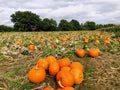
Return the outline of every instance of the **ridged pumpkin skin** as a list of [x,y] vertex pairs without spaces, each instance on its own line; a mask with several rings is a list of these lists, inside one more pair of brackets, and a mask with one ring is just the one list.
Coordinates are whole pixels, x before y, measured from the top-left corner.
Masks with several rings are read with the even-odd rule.
[[53,76],[57,74],[58,73],[60,68],[58,63],[56,61],[52,62],[49,66],[49,74]]
[[83,72],[84,72],[84,68],[82,64],[79,62],[72,62],[70,65],[71,68],[78,68]]
[[37,63],[37,67],[40,68],[41,67],[45,69],[48,69],[48,63],[46,59],[40,58]]
[[48,63],[49,64],[50,64],[55,61],[56,61],[56,58],[54,56],[50,55],[51,56],[46,57],[46,59]]
[[61,90],[77,90],[72,87],[65,87]]
[[91,49],[88,51],[88,55],[94,58],[97,58],[99,56],[99,52],[98,49]]
[[82,83],[83,79],[84,81],[84,76],[82,71],[80,70],[82,69],[76,68],[72,68],[71,71],[72,75],[74,76],[75,84],[79,84]]
[[50,87],[46,87],[46,88],[41,89],[43,90],[56,90],[54,88]]
[[56,76],[56,79],[58,84],[61,88],[65,87],[69,87],[73,86],[74,82],[74,78],[72,74],[71,73],[67,71],[68,72],[64,71],[59,71]]
[[64,66],[66,67],[61,67],[61,69],[59,70],[64,71],[70,71],[72,69],[68,66]]
[[78,56],[82,58],[83,57],[84,57],[86,53],[84,49],[76,49],[75,52]]
[[45,80],[46,76],[46,74],[45,69],[41,68],[37,68],[33,67],[35,68],[30,69],[28,73],[28,78],[31,82],[35,83],[39,83]]
[[71,65],[70,64],[70,59],[68,58],[61,58],[63,59],[59,59],[58,62],[60,67],[63,67]]
[[64,90],[62,88],[58,88],[57,90]]

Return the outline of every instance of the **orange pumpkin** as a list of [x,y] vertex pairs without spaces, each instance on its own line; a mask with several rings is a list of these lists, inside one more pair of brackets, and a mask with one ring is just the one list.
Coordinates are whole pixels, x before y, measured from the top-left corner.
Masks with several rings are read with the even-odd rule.
[[69,87],[73,86],[74,82],[74,76],[69,72],[63,71],[59,71],[56,76],[57,84],[58,82],[59,87],[63,88],[64,87]]
[[54,88],[50,87],[46,87],[46,88],[41,89],[43,90],[56,90]]
[[65,38],[64,36],[62,39],[61,37],[61,41],[66,42],[67,40],[66,36]]
[[17,41],[16,44],[20,46],[23,44],[19,41]]
[[55,75],[58,73],[60,68],[58,63],[56,61],[52,62],[49,66],[49,74],[54,76]]
[[45,69],[48,69],[48,64],[47,60],[40,58],[37,63],[37,66],[38,68],[41,67]]
[[58,62],[60,67],[69,66],[70,64],[70,59],[68,58],[61,58],[63,59],[59,59]]
[[104,44],[110,44],[110,40],[105,39],[104,42]]
[[77,90],[75,88],[71,87],[64,87],[63,90]]
[[61,71],[70,71],[72,69],[70,67],[66,66],[65,67],[61,67]]
[[95,44],[100,44],[100,42],[101,41],[97,40],[96,39]]
[[35,50],[35,46],[33,45],[29,45],[28,48],[29,50],[34,51]]
[[85,56],[85,50],[83,49],[76,49],[75,52],[78,56],[82,58],[83,57]]
[[53,56],[51,55],[46,58],[46,59],[48,63],[49,64],[50,64],[55,61],[56,61],[56,58]]
[[62,88],[58,88],[57,90],[64,90]]
[[84,76],[82,70],[78,68],[72,68],[71,71],[72,75],[74,76],[75,84],[79,84],[84,80]]
[[85,44],[88,44],[89,40],[90,39],[85,38],[84,41]]
[[46,76],[46,74],[45,69],[41,68],[37,68],[33,67],[35,68],[30,69],[28,73],[28,78],[31,82],[35,83],[39,83],[45,80]]
[[99,56],[99,52],[98,49],[91,49],[88,51],[88,55],[92,57],[97,58]]
[[70,65],[71,68],[79,68],[83,73],[84,69],[83,65],[79,62],[72,62]]

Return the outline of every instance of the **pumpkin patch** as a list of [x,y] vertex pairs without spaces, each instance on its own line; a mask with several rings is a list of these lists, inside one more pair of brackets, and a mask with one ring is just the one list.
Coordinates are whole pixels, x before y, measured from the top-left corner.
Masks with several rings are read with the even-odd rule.
[[79,89],[88,90],[92,90],[94,89],[99,90],[99,88],[112,90],[113,89],[117,90],[119,86],[119,69],[120,61],[119,63],[120,53],[119,55],[120,47],[120,42],[119,37],[115,37],[113,33],[104,32],[98,31],[90,31],[92,32],[86,31],[76,31],[74,32],[70,31],[68,32],[27,32],[19,33],[15,32],[5,33],[0,33],[1,36],[0,41],[1,41],[0,46],[0,57],[1,55],[0,62],[0,88],[4,90],[41,90],[47,88],[51,90],[51,88],[54,90],[75,90],[81,90]]

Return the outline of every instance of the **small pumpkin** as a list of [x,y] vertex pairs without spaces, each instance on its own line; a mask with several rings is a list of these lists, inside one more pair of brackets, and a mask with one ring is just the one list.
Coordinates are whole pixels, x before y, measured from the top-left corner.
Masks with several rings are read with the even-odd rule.
[[56,58],[54,56],[50,55],[51,56],[46,57],[46,59],[48,63],[49,64],[50,64],[55,61],[56,61]]
[[16,44],[20,46],[23,44],[19,41],[17,41]]
[[74,76],[69,72],[63,71],[59,71],[56,76],[56,80],[58,85],[60,85],[58,86],[62,88],[65,87],[69,87],[73,86],[74,82]]
[[84,68],[82,64],[79,62],[72,62],[70,65],[71,68],[78,68],[83,72],[84,72]]
[[110,40],[106,39],[104,40],[104,44],[107,44],[105,45],[110,44]]
[[95,44],[100,44],[100,42],[101,41],[97,40],[96,39]]
[[90,39],[85,38],[84,41],[85,44],[88,44],[89,40]]
[[58,62],[60,67],[63,67],[71,65],[70,64],[70,59],[68,58],[61,58],[63,59],[59,59]]
[[28,74],[28,78],[31,82],[35,83],[39,83],[45,80],[46,76],[46,74],[45,69],[41,68],[33,67],[33,68],[29,70]]
[[79,84],[82,83],[83,79],[84,81],[84,76],[82,70],[79,68],[72,68],[71,71],[72,75],[74,76],[75,84]]
[[70,71],[72,69],[68,66],[64,66],[66,67],[61,67],[61,69],[59,70],[64,71]]
[[88,55],[94,58],[97,58],[99,55],[99,50],[97,49],[91,49],[88,51]]
[[41,90],[56,90],[54,88],[50,87],[46,87]]
[[29,45],[28,48],[29,50],[34,51],[35,50],[35,46],[33,45]]
[[64,90],[62,88],[58,88],[57,90]]
[[84,57],[86,53],[84,49],[80,48],[82,49],[76,49],[75,52],[78,56],[82,58],[83,57]]
[[75,88],[71,87],[64,87],[63,90],[77,90]]
[[60,68],[58,63],[56,61],[52,62],[49,66],[49,74],[53,76],[57,74],[58,73]]
[[48,63],[46,59],[40,58],[37,62],[37,67],[40,68],[41,67],[45,69],[48,69]]

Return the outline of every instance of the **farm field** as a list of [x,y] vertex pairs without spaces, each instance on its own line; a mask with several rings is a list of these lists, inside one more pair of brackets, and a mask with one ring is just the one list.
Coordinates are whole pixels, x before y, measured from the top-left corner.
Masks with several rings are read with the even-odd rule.
[[[51,76],[47,70],[46,71],[47,75],[44,81],[39,83],[33,83],[29,81],[28,76],[27,76],[30,69],[35,66],[39,58],[45,58],[51,55],[55,57],[58,60],[62,58],[69,58],[71,63],[74,62],[79,62],[83,65],[84,69],[84,79],[82,83],[73,85],[73,87],[77,90],[120,90],[120,39],[118,38],[112,38],[114,37],[114,33],[97,31],[70,31],[66,32],[1,32],[0,35],[0,90],[41,90],[45,87],[49,87],[48,86],[52,87],[56,90],[57,90],[58,87],[56,83],[55,76]],[[92,57],[88,55],[88,51],[93,48],[99,50],[99,54],[98,57]],[[84,57],[79,57],[75,52],[76,49],[81,49],[79,48],[85,49],[86,53]],[[28,47],[31,45],[35,45],[35,49],[31,51]]]

